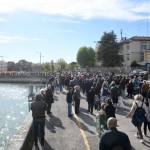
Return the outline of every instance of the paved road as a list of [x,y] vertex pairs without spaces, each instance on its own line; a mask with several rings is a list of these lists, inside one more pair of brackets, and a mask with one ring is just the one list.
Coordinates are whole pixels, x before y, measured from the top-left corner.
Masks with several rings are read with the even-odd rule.
[[[46,116],[45,138],[45,145],[41,148],[39,143],[37,149],[33,146],[32,150],[36,150],[34,149],[41,150],[98,150],[99,142],[99,138],[96,131],[95,124],[95,119],[96,111],[94,111],[94,115],[89,114],[87,111],[87,103],[85,97],[82,98],[80,108],[80,113],[79,115],[75,115],[71,118],[68,118],[67,113],[67,104],[65,98],[66,96],[63,94],[55,94],[55,101],[52,107],[52,114]],[[122,108],[118,108],[117,113],[118,125],[118,130],[124,131],[129,137],[133,150],[149,150],[150,148],[150,133],[148,133],[148,137],[144,137],[145,142],[143,144],[139,142],[141,140],[134,136],[136,132],[136,128],[132,125],[131,120],[130,118],[126,119],[125,116],[129,110],[133,101],[133,100],[129,99],[125,99],[124,102],[127,107],[126,111],[121,109]],[[74,106],[73,109],[74,111]]]

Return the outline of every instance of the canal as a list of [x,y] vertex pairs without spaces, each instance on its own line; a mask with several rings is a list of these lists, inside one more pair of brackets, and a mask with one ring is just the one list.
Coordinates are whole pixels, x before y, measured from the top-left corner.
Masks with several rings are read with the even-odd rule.
[[[0,150],[8,150],[8,144],[9,146],[11,142],[13,137],[17,132],[20,126],[23,122],[27,115],[29,111],[28,106],[28,99],[27,97],[29,93],[29,89],[28,84],[6,84],[0,83]],[[34,93],[35,91],[35,86],[34,88]]]

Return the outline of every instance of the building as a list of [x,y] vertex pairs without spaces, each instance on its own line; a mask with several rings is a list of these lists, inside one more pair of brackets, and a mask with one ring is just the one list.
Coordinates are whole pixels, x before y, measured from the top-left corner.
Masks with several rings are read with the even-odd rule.
[[[97,52],[100,45],[100,41],[96,41],[95,52]],[[101,62],[100,61],[96,61],[95,64],[96,67],[100,67],[101,66]]]
[[4,62],[2,59],[0,62],[0,71],[7,71],[7,62]]
[[130,66],[134,60],[135,61],[138,63],[140,62],[144,62],[146,63],[150,62],[150,37],[134,36],[134,37],[127,39],[126,38],[121,41],[122,44],[121,51],[123,55],[124,59],[124,66],[126,70],[129,70]]

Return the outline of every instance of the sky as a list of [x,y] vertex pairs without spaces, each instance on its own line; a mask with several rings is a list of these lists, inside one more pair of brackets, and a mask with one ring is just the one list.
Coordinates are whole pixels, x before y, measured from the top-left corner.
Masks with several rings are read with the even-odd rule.
[[121,38],[120,32],[122,29],[122,36],[125,37],[130,38],[134,36],[150,36],[150,0],[0,0],[0,60],[17,62],[22,59],[24,59],[30,62],[39,63],[40,61],[40,53],[41,55],[41,62],[51,62],[52,59],[56,63],[58,59],[62,58],[68,63],[75,62],[77,53],[80,47],[84,46],[91,47],[95,50],[96,45],[96,41],[99,41],[105,32],[109,32],[114,31],[117,37],[118,42]]

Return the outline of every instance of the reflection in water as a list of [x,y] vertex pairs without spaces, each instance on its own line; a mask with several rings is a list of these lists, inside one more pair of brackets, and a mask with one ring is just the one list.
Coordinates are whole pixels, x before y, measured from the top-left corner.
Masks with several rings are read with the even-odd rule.
[[28,102],[27,97],[29,93],[28,84],[4,84],[0,83],[0,150],[7,150],[8,145],[10,144],[13,137],[16,133],[18,130],[20,125],[22,124],[28,113]]

